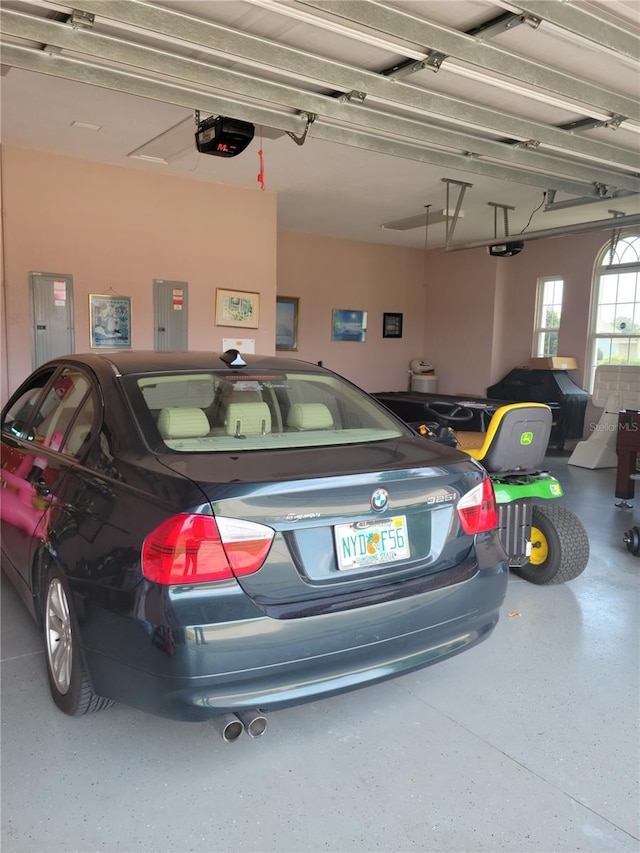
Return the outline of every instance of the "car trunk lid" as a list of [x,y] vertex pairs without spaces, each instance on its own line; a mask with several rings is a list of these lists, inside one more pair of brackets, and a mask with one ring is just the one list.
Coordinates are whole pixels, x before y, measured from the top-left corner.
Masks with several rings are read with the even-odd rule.
[[[268,556],[260,571],[238,578],[238,583],[257,604],[265,608],[303,602],[328,602],[377,593],[388,587],[395,595],[397,585],[416,581],[459,565],[468,557],[474,538],[463,533],[455,509],[460,496],[483,479],[482,469],[457,452],[418,438],[379,443],[372,456],[372,447],[331,448],[331,452],[288,451],[275,465],[274,454],[248,453],[225,458],[223,467],[231,467],[235,476],[222,483],[202,481],[206,457],[201,456],[198,483],[210,501],[214,517],[240,518],[271,527],[276,533]],[[178,464],[188,476],[194,467],[194,457],[182,458]],[[271,473],[268,480],[254,479],[266,465]]]

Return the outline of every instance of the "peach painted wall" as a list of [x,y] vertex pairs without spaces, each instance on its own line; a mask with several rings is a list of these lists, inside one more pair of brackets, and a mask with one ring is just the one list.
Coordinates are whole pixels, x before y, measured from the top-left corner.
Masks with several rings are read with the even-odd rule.
[[591,292],[596,258],[610,240],[610,232],[596,232],[529,242],[519,255],[509,258],[491,258],[484,249],[465,250],[447,253],[442,250],[430,250],[427,263],[429,286],[427,292],[424,352],[437,368],[442,393],[484,395],[488,386],[498,381],[515,366],[526,365],[532,354],[537,283],[539,278],[556,276],[564,280],[563,314],[559,338],[559,354],[578,358],[579,369],[570,373],[572,380],[581,387],[585,387]]
[[[31,312],[28,283],[30,271],[65,273],[73,275],[75,337],[76,352],[89,350],[88,294],[113,290],[132,297],[132,341],[135,349],[153,349],[153,279],[180,280],[189,283],[189,348],[195,350],[220,349],[223,337],[255,338],[257,352],[274,353],[277,229],[277,197],[272,194],[160,175],[29,150],[3,146],[5,284],[7,380],[10,391],[31,371]],[[260,292],[260,329],[242,330],[214,326],[215,287]]]
[[433,364],[440,379],[439,390],[443,394],[484,395],[491,370],[496,282],[496,259],[489,257],[484,249],[448,252],[433,249],[428,253],[426,277],[427,281],[424,350],[425,357]]
[[[74,277],[76,351],[89,349],[88,294],[112,289],[133,297],[133,342],[136,349],[153,348],[153,278],[189,281],[189,344],[191,349],[219,349],[223,337],[239,337],[238,330],[214,326],[215,289],[219,286],[260,292],[261,298],[260,329],[240,333],[255,339],[257,352],[274,352],[275,293],[300,297],[298,358],[323,363],[370,391],[407,389],[409,360],[424,357],[435,365],[443,394],[480,394],[531,355],[537,278],[557,275],[566,281],[559,353],[577,357],[581,366],[571,377],[582,386],[588,336],[589,306],[595,258],[611,236],[604,232],[529,242],[517,257],[492,259],[484,249],[449,252],[434,250],[406,249],[287,232],[277,233],[277,196],[253,190],[243,190],[4,146],[2,152],[5,290],[2,295],[2,400],[31,371],[31,313],[28,288],[29,271],[68,273]],[[368,335],[365,343],[331,341],[331,309],[350,308],[368,311]],[[403,339],[382,339],[382,313],[387,311],[404,314]]]
[[494,304],[494,315],[491,357],[488,386],[496,379],[501,378],[506,371],[502,371],[502,352],[505,336],[510,334],[512,323],[509,300],[510,282],[508,271],[508,266],[503,263],[496,263],[496,270]]
[[[424,275],[424,255],[422,251],[282,231],[278,238],[278,295],[299,297],[298,351],[295,356],[310,362],[319,361],[369,391],[407,390],[409,361],[424,356],[423,344],[425,292],[423,287]],[[331,339],[332,312],[334,308],[368,311],[368,328],[365,342],[338,342]],[[383,312],[399,312],[403,314],[403,335],[402,339],[382,338]]]

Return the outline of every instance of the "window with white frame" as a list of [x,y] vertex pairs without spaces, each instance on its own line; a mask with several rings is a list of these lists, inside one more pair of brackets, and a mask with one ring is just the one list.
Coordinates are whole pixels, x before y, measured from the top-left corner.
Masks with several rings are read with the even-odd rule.
[[534,339],[534,355],[537,357],[554,356],[558,354],[558,335],[560,327],[562,310],[563,280],[556,277],[538,279],[537,298],[536,325]]
[[590,389],[592,389],[596,366],[605,364],[640,365],[640,235],[627,235],[617,239],[613,238],[600,254],[595,273],[590,354]]

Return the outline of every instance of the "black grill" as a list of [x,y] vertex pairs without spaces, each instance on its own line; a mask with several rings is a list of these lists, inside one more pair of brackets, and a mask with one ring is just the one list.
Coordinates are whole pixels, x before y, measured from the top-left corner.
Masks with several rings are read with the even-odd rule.
[[571,380],[566,370],[541,370],[521,368],[514,368],[501,381],[487,389],[488,396],[497,399],[518,402],[524,401],[546,403],[552,407],[554,424],[551,434],[551,442],[562,446],[565,439],[582,438],[588,394]]

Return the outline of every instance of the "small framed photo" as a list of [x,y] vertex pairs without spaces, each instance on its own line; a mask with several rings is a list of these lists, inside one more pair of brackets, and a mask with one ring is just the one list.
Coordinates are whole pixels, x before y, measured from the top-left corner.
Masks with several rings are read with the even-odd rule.
[[387,313],[386,311],[383,315],[383,338],[402,338],[403,328],[403,313]]
[[366,339],[367,321],[367,311],[344,309],[334,309],[332,319],[332,340],[337,341],[351,341],[364,342]]
[[283,351],[297,351],[298,319],[299,298],[295,297],[290,297],[278,296],[276,299],[276,350]]
[[217,287],[216,295],[215,324],[219,326],[249,328],[259,328],[259,293],[222,289]]
[[89,294],[90,331],[90,348],[131,348],[131,297],[117,295]]

